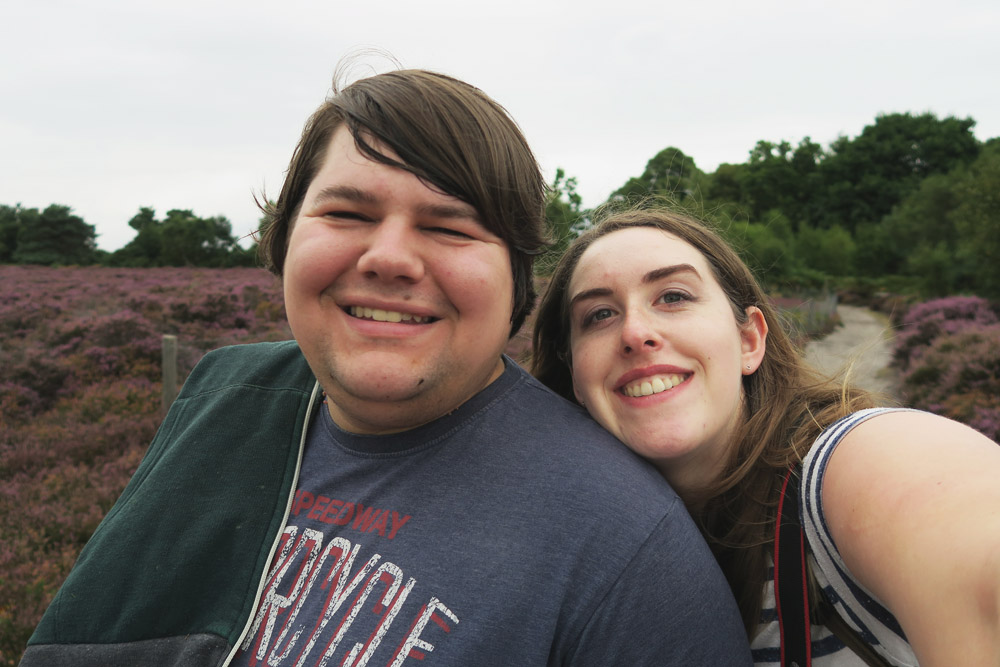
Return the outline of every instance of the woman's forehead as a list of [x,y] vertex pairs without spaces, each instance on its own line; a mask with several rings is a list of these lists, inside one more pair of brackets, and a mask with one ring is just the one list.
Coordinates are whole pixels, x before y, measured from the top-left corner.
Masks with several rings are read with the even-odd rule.
[[659,267],[680,264],[690,264],[704,276],[708,264],[703,254],[688,242],[671,233],[652,227],[632,227],[611,232],[593,241],[583,253],[578,261],[570,281],[570,291],[582,281],[606,278],[611,278],[633,272],[642,273]]

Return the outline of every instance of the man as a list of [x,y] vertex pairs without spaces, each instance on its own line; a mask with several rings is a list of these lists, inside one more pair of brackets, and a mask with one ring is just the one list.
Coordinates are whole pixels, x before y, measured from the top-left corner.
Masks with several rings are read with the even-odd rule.
[[210,353],[192,373],[133,479],[94,536],[33,636],[22,664],[261,665],[593,665],[749,665],[749,651],[729,588],[676,496],[653,472],[577,410],[547,391],[501,353],[532,307],[531,257],[543,246],[544,186],[536,162],[512,119],[480,90],[446,76],[420,71],[399,71],[360,80],[331,97],[307,122],[261,245],[267,263],[283,280],[287,314],[296,341],[228,348]]

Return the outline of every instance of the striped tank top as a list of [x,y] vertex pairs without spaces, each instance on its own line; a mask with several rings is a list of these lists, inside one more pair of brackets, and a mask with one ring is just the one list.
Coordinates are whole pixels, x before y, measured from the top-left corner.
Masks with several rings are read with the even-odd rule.
[[[827,528],[823,512],[822,485],[827,463],[836,446],[853,427],[872,417],[899,409],[889,408],[876,408],[856,412],[833,423],[819,436],[803,462],[800,504],[800,518],[806,534],[809,550],[808,561],[819,586],[842,618],[867,642],[892,665],[900,667],[916,667],[918,663],[896,619],[875,597],[855,580],[844,564]],[[755,664],[759,667],[780,667],[780,633],[775,609],[773,566],[769,571],[764,593],[763,607],[758,632],[751,644]],[[824,626],[813,625],[811,629],[812,643],[813,667],[865,667],[865,663]]]

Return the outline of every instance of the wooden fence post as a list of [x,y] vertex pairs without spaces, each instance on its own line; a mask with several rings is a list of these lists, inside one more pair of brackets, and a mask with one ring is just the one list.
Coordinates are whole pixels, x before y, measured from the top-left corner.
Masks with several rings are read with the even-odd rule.
[[177,395],[177,335],[162,335],[162,342],[161,358],[162,372],[162,411],[165,415]]

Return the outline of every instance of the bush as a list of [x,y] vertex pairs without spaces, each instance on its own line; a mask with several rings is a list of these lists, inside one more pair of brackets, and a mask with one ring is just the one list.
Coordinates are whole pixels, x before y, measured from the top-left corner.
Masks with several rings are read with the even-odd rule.
[[894,360],[901,370],[901,393],[906,404],[951,418],[966,424],[995,440],[1000,439],[1000,322],[990,303],[977,297],[951,297],[930,301],[913,307],[904,319],[904,326],[897,339]]
[[0,404],[0,665],[16,665],[32,631],[87,540],[133,474],[160,421],[161,334],[176,334],[179,339],[178,378],[183,379],[205,351],[225,344],[290,339],[279,282],[260,269],[114,269],[95,267],[56,269],[33,266],[0,266]]
[[913,306],[903,319],[902,328],[897,338],[893,361],[904,371],[939,336],[946,333],[956,333],[972,323],[987,325],[998,322],[997,314],[988,301],[977,296],[958,296],[932,300]]

